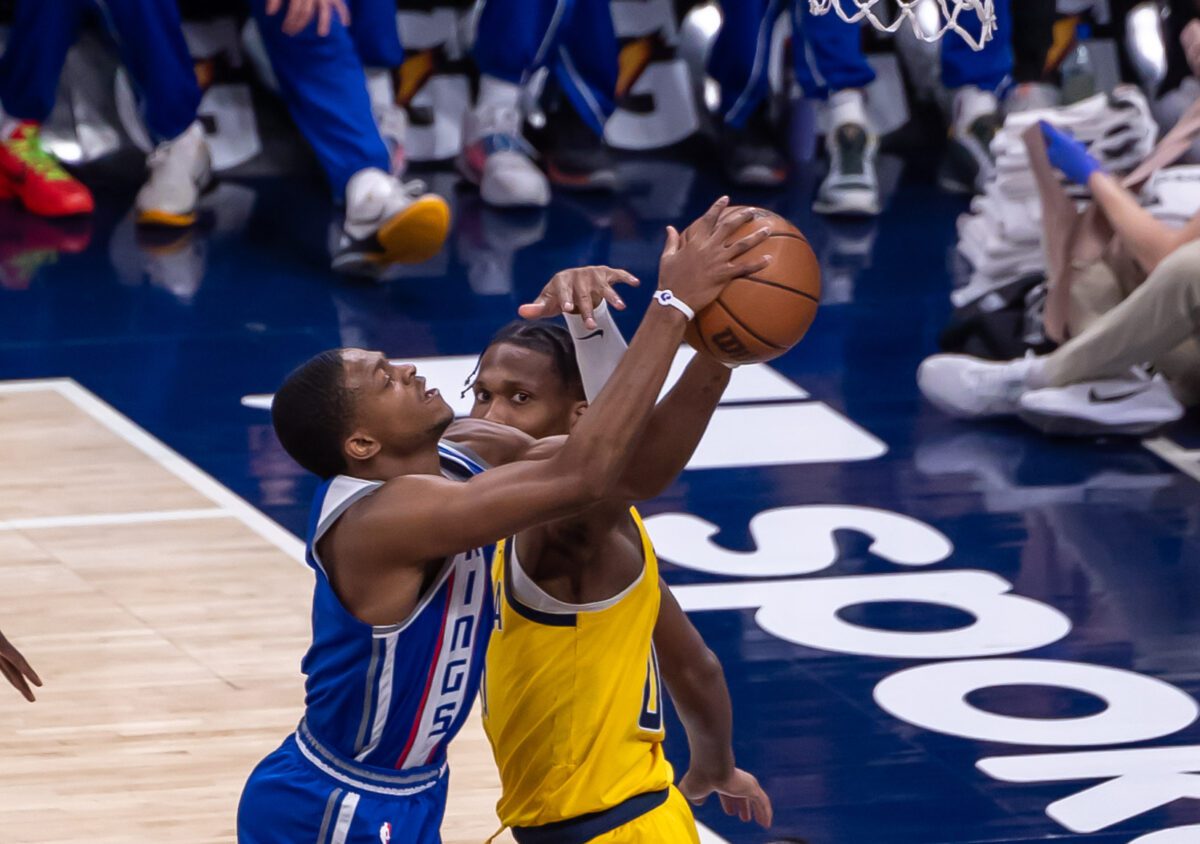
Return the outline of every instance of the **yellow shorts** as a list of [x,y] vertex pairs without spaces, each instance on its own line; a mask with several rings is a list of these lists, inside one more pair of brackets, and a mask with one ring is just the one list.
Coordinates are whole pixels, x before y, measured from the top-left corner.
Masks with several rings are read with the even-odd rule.
[[672,785],[665,803],[630,822],[590,840],[589,844],[662,844],[699,844],[699,838],[692,811],[685,797]]

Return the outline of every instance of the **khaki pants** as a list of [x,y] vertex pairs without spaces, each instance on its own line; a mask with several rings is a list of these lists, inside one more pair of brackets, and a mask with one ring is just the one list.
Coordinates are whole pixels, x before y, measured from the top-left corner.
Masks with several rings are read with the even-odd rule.
[[1175,250],[1138,286],[1136,273],[1099,260],[1080,272],[1072,285],[1068,324],[1072,338],[1046,358],[1044,374],[1050,386],[1056,387],[1103,378],[1124,376],[1132,366],[1151,362],[1167,379],[1180,400],[1187,404],[1200,404],[1200,241],[1193,241]]

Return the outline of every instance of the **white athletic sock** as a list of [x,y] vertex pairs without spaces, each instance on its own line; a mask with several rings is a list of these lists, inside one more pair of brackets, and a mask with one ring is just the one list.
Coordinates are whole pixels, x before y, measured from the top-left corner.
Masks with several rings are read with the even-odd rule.
[[1045,374],[1045,357],[1043,356],[1029,358],[1028,368],[1025,375],[1025,385],[1032,390],[1042,389],[1046,387],[1050,386],[1048,379]]
[[617,367],[627,347],[623,337],[613,318],[606,302],[602,302],[593,315],[598,328],[589,330],[582,317],[575,314],[564,314],[572,338],[587,400],[594,401]]
[[488,75],[481,75],[480,80],[480,86],[477,106],[482,107],[496,107],[519,108],[522,89],[519,85]]
[[958,89],[955,95],[954,106],[954,131],[960,135],[966,134],[974,121],[984,115],[997,113],[1000,104],[994,93],[972,86],[965,86]]
[[827,105],[829,118],[829,131],[831,135],[840,126],[848,124],[856,124],[864,127],[869,131],[868,119],[865,107],[865,99],[862,89],[844,89],[832,93],[829,97]]
[[364,68],[369,99],[373,106],[394,104],[394,87],[391,69],[375,67]]

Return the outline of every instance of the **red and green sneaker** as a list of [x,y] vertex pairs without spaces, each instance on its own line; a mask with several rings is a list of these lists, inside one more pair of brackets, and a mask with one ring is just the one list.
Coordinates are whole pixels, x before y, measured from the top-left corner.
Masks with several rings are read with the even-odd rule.
[[0,198],[16,196],[29,211],[40,216],[57,217],[91,213],[94,208],[94,200],[88,188],[65,171],[57,159],[45,150],[41,143],[38,123],[24,120],[0,144]]

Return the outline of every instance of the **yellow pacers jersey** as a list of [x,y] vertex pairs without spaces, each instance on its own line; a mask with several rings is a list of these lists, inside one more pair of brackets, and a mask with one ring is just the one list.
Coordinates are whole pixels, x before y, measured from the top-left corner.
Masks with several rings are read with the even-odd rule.
[[641,536],[645,565],[640,578],[613,600],[580,607],[563,605],[550,612],[521,603],[513,593],[514,567],[519,565],[519,551],[511,539],[498,545],[494,565],[496,622],[487,654],[483,691],[484,722],[499,768],[503,791],[497,810],[500,820],[509,827],[537,826],[608,809],[636,795],[668,788],[674,777],[660,747],[664,736],[661,682],[651,640],[660,605],[658,563],[637,511],[632,511]]

